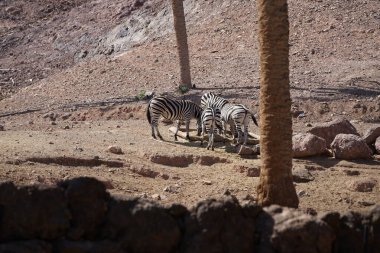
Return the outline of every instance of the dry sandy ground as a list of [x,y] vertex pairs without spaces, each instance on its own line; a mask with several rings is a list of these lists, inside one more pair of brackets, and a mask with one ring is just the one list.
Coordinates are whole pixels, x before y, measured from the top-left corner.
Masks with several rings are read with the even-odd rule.
[[[23,124],[14,116],[14,129],[1,132],[0,153],[0,179],[13,181],[19,184],[36,184],[41,183],[52,184],[64,179],[80,176],[90,176],[98,178],[107,183],[109,191],[113,194],[138,196],[157,199],[163,204],[178,202],[190,207],[202,199],[219,196],[228,191],[237,196],[239,200],[255,197],[259,177],[249,177],[246,172],[241,172],[235,168],[240,166],[259,168],[260,164],[259,156],[241,157],[234,152],[234,148],[229,144],[217,143],[215,152],[199,146],[199,142],[186,142],[182,140],[175,142],[168,130],[169,126],[159,125],[165,141],[154,141],[150,135],[150,128],[144,115],[145,105],[141,102],[133,105],[109,109],[107,116],[110,120],[102,120],[98,109],[88,109],[75,112],[66,120],[58,118],[55,125],[51,125],[51,120],[38,115]],[[295,184],[297,192],[305,191],[300,198],[300,209],[312,208],[318,211],[333,210],[362,210],[375,203],[380,203],[380,188],[378,184],[372,192],[359,193],[351,191],[349,185],[351,181],[361,178],[373,178],[380,182],[380,164],[379,160],[347,162],[328,157],[317,157],[312,159],[294,160],[294,167],[307,168],[315,179],[311,182]],[[226,158],[226,162],[204,165],[200,162],[189,162],[189,166],[181,167],[166,166],[152,162],[150,156],[158,155],[178,157],[184,159],[189,156]],[[115,145],[122,148],[124,154],[114,154],[107,151],[108,145]],[[109,115],[117,115],[119,111],[129,112],[123,114],[130,118],[126,120],[113,119]],[[84,115],[95,120],[75,121],[78,115]],[[346,170],[360,172],[355,176],[347,176]],[[95,161],[105,161],[102,165],[91,164]],[[141,175],[141,170],[145,170],[145,175]],[[258,131],[256,127],[251,131]]]

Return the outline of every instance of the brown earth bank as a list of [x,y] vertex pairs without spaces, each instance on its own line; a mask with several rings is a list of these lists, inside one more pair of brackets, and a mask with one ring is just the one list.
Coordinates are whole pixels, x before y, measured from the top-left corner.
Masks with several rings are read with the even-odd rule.
[[[106,182],[110,193],[114,195],[129,195],[156,200],[164,204],[177,202],[189,207],[203,199],[229,192],[241,200],[255,198],[260,164],[259,156],[239,157],[230,143],[217,143],[215,152],[208,151],[197,142],[174,141],[166,126],[160,124],[165,141],[155,141],[150,136],[150,128],[145,117],[146,101],[138,101],[146,91],[199,101],[204,92],[213,91],[235,102],[241,102],[258,112],[259,82],[257,24],[256,6],[254,1],[185,1],[193,82],[198,87],[183,95],[177,90],[179,76],[170,5],[167,1],[34,1],[0,1],[0,123],[6,131],[0,131],[0,178],[20,184],[52,184],[79,176],[91,176]],[[293,132],[305,132],[318,123],[346,117],[362,135],[370,127],[380,123],[380,14],[380,2],[309,1],[289,0],[290,28],[290,55]],[[363,210],[380,202],[380,189],[379,156],[369,160],[345,161],[326,156],[293,160],[295,169],[305,169],[312,180],[305,182],[295,182],[301,209],[323,211]],[[370,192],[358,192],[354,186],[360,180],[375,182]],[[108,151],[110,145],[121,147],[121,153],[115,154]],[[258,133],[258,127],[251,126],[251,132]]]

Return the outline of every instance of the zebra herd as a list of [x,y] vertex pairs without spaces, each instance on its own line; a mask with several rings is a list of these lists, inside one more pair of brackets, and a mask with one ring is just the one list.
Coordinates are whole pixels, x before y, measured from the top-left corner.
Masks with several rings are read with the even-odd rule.
[[229,124],[234,143],[236,138],[236,145],[241,144],[243,138],[243,145],[247,143],[248,137],[249,115],[256,126],[258,126],[254,113],[242,104],[234,104],[230,103],[225,99],[211,92],[203,95],[201,99],[201,104],[200,106],[189,100],[177,100],[161,96],[151,99],[148,105],[147,112],[147,117],[152,130],[152,137],[156,139],[155,129],[156,129],[157,135],[161,140],[163,139],[158,129],[158,121],[161,115],[168,120],[177,120],[177,128],[174,137],[176,141],[177,139],[178,130],[182,122],[185,122],[186,128],[186,139],[190,141],[189,132],[189,128],[190,120],[193,118],[197,119],[197,135],[200,136],[202,132],[201,146],[206,132],[209,138],[207,149],[211,148],[214,151],[214,134],[217,129],[219,129],[219,133],[223,132],[223,135],[226,136],[226,128]]

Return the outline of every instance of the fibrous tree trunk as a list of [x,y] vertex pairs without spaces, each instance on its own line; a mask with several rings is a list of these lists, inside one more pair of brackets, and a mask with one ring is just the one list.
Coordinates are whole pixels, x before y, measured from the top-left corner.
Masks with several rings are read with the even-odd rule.
[[190,69],[189,52],[188,47],[186,27],[184,11],[183,4],[183,0],[172,0],[173,17],[174,21],[174,26],[176,37],[177,43],[177,47],[179,59],[180,71],[180,86],[185,86],[190,89],[191,87],[191,78]]
[[257,4],[259,15],[260,72],[260,148],[262,164],[261,170],[260,181],[258,187],[258,199],[259,203],[265,206],[275,204],[293,207],[298,207],[299,202],[292,179],[292,121],[290,112],[291,104],[289,85],[289,28],[287,0],[258,0]]

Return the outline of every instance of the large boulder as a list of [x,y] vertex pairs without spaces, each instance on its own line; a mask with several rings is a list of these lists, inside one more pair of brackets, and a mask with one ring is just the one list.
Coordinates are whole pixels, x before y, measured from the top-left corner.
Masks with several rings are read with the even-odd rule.
[[359,135],[356,129],[347,119],[343,118],[340,118],[326,123],[322,123],[317,125],[309,130],[308,133],[310,133],[322,138],[326,140],[326,144],[329,148],[336,135],[341,134],[348,134]]
[[351,134],[338,134],[335,138],[333,142],[331,143],[331,147],[334,157],[338,159],[352,160],[355,159],[370,159],[372,155],[372,151],[362,138],[358,136]]
[[[323,221],[315,217],[294,209],[274,205],[263,209],[270,214],[273,220],[265,223],[272,224],[272,230],[270,240],[272,242],[273,252],[292,253],[302,252],[303,253],[321,253],[325,252],[327,253],[332,252],[332,249],[335,236],[333,229]],[[263,218],[266,215],[260,215],[259,219]]]
[[220,199],[211,199],[200,202],[191,212],[190,216],[186,217],[185,225],[184,252],[212,253],[221,252],[253,252],[254,242],[254,216],[258,213],[257,208],[252,207],[245,209],[240,206],[236,198],[230,196],[226,196]]
[[380,137],[380,126],[374,126],[370,128],[366,130],[366,131],[363,135],[363,140],[369,145],[374,144],[377,138]]
[[378,155],[379,153],[380,155],[380,138],[379,136],[376,140],[375,144],[374,145],[375,149]]
[[116,199],[111,201],[109,210],[107,214],[105,223],[103,226],[102,237],[120,243],[122,249],[128,252],[160,252],[164,253],[175,252],[179,245],[180,241],[180,229],[178,223],[171,214],[172,209],[166,209],[149,200],[134,198],[129,199]]
[[52,253],[53,251],[53,247],[48,243],[44,241],[36,240],[28,240],[26,241],[13,241],[5,243],[1,243],[0,246],[0,252],[7,253]]
[[295,135],[294,135],[292,140],[293,144],[292,148],[293,150],[293,157],[295,158],[299,158],[311,156],[316,156],[321,155],[327,152],[327,150],[326,141],[322,138],[310,133],[300,133]]
[[107,211],[107,202],[109,198],[109,195],[106,191],[105,185],[101,182],[93,178],[85,177],[81,177],[63,182],[61,185],[65,190],[65,194],[67,198],[71,216],[71,227],[68,233],[68,237],[71,239],[77,240],[81,238],[85,238],[92,239],[96,237],[99,226],[103,223],[104,218]]
[[21,239],[25,240],[32,239],[39,239],[48,240],[63,237],[70,224],[69,221],[69,210],[67,209],[65,196],[63,190],[57,187],[35,186],[16,187],[13,183],[9,182],[0,183],[0,242],[16,239]]

